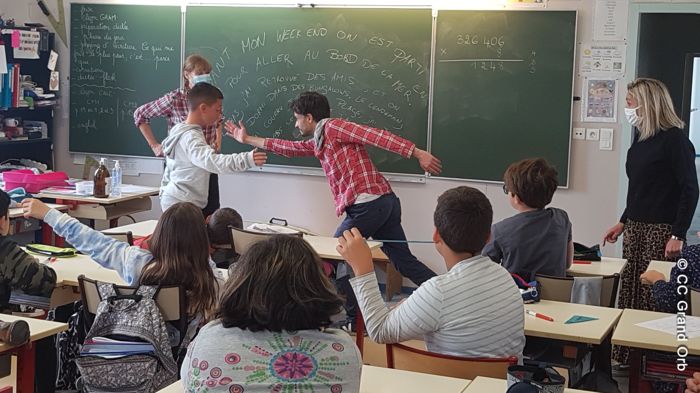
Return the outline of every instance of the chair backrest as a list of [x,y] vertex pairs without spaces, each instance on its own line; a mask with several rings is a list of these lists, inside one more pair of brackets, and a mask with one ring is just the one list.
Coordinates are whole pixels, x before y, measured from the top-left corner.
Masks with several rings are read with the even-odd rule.
[[133,245],[134,244],[134,240],[133,235],[131,231],[123,232],[110,232],[106,231],[108,232],[103,232],[103,234],[116,240],[125,242],[129,244],[129,245]]
[[[575,277],[557,277],[537,274],[536,279],[540,284],[540,299],[564,302],[570,302]],[[615,301],[617,296],[617,292],[619,284],[619,273],[614,275],[602,276],[603,281],[601,287],[600,306],[605,307],[615,307]]]
[[267,239],[272,236],[279,235],[301,237],[304,235],[300,232],[294,233],[267,233],[251,231],[230,226],[232,237],[232,246],[235,252],[239,254],[245,253],[253,243]]
[[[174,323],[180,332],[180,338],[183,339],[187,330],[188,321],[186,296],[185,291],[182,287],[174,285],[160,287],[155,299],[164,321]],[[83,275],[79,275],[78,279],[86,322],[85,326],[87,330],[91,327],[95,317],[100,298],[97,286],[97,281],[87,278]],[[115,291],[121,295],[128,295],[132,294],[136,291],[137,287],[132,287],[115,284]]]
[[693,316],[700,316],[700,288],[690,288],[690,314]]
[[518,358],[514,356],[503,358],[467,358],[435,353],[415,348],[402,344],[386,344],[388,368],[393,368],[403,370],[472,380],[479,376],[490,377],[502,379],[506,379],[508,366],[517,364]]

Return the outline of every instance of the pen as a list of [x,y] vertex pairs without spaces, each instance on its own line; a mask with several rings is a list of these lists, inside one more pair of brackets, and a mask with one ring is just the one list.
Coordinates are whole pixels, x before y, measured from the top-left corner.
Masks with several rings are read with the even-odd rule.
[[531,310],[526,310],[526,313],[529,315],[542,319],[552,322],[555,320],[553,318],[540,313],[535,312]]

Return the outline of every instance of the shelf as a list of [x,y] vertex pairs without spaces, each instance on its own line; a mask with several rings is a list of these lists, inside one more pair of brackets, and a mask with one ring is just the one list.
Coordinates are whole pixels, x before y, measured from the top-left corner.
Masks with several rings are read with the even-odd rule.
[[55,105],[54,103],[54,105],[40,106],[34,106],[33,108],[27,107],[18,107],[4,108],[0,108],[0,112],[8,112],[12,111],[23,112],[29,112],[41,110],[46,109],[54,109]]
[[51,139],[47,138],[38,138],[38,139],[16,140],[4,140],[0,141],[0,147],[7,145],[15,145],[30,144],[34,144],[51,143],[52,141]]

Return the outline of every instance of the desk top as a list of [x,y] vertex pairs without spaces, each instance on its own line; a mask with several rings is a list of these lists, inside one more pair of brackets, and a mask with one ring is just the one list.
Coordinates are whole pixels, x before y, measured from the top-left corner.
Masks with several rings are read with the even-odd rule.
[[101,231],[106,234],[111,233],[117,233],[132,232],[133,238],[141,238],[149,236],[153,233],[158,222],[157,220],[148,220],[144,221],[135,223],[112,228]]
[[[503,379],[499,379],[484,377],[479,376],[474,380],[470,383],[464,391],[464,393],[487,393],[502,392],[506,391],[507,387],[507,381]],[[563,391],[566,393],[585,393],[585,391],[567,388]]]
[[66,286],[78,287],[78,277],[82,274],[89,278],[101,281],[115,283],[121,285],[126,285],[125,281],[120,277],[117,271],[105,268],[101,266],[86,255],[80,254],[73,257],[63,258],[57,258],[55,262],[47,262],[48,258],[42,255],[32,254],[41,262],[47,264],[56,271],[57,277],[57,287]]
[[[11,219],[18,218],[23,216],[23,212],[22,208],[10,208],[9,211],[9,218]],[[60,204],[47,204],[48,207],[61,211],[67,211],[69,207],[70,206]]]
[[579,264],[575,263],[566,271],[571,275],[578,276],[604,276],[616,274],[620,274],[627,260],[619,258],[603,257],[600,262],[593,261],[589,264]]
[[[66,330],[68,328],[67,324],[37,319],[1,314],[0,316],[0,320],[7,322],[11,322],[19,320],[24,320],[29,324],[30,332],[30,342],[32,342],[51,336]],[[0,341],[0,353],[16,347]]]
[[700,355],[700,337],[694,338],[682,343],[677,340],[675,331],[667,333],[655,330],[645,328],[635,325],[639,323],[676,315],[657,312],[646,311],[630,309],[625,309],[612,337],[612,343],[631,347],[675,353],[680,344],[686,345],[691,355]]
[[[304,238],[319,255],[322,258],[337,260],[343,260],[344,258],[337,252],[336,248],[338,244],[338,238],[322,236],[304,236]],[[371,249],[378,249],[382,243],[374,241],[366,241]]]
[[647,270],[655,270],[660,272],[664,274],[665,279],[668,281],[670,277],[671,270],[676,264],[675,262],[663,261],[658,261],[652,260],[648,266]]
[[[552,317],[555,321],[552,322],[525,314],[525,335],[530,336],[593,344],[600,344],[611,331],[622,314],[622,310],[611,308],[561,302],[560,302],[543,300],[538,303],[532,304],[525,304],[524,308]],[[574,315],[596,317],[600,319],[581,323],[567,324],[563,323]]]
[[[443,393],[462,393],[471,380],[446,377],[378,367],[364,365],[362,369],[360,393],[393,393],[397,392],[408,393],[422,393],[427,391],[431,391]],[[179,380],[171,385],[159,391],[158,393],[181,393],[185,390]]]
[[[159,194],[159,187],[137,186],[130,186],[137,188],[132,192],[123,192],[122,196],[120,197],[96,198],[92,196],[88,196],[73,194],[56,193],[48,191],[43,191],[34,195],[38,198],[50,198],[67,201],[74,201],[88,203],[94,203],[104,205],[113,204],[135,199],[146,197],[155,196]],[[127,191],[130,185],[122,185],[122,187],[126,187]]]

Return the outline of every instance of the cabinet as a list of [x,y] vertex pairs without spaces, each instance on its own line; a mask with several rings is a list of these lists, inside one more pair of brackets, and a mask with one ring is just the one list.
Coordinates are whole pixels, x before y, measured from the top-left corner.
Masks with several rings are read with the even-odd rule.
[[[29,78],[38,87],[42,88],[44,94],[54,93],[54,97],[33,100],[33,106],[23,107],[7,105],[0,98],[0,132],[0,163],[9,159],[27,158],[45,164],[52,170],[54,166],[53,151],[54,123],[54,110],[58,97],[57,92],[49,91],[51,72],[47,67],[51,51],[54,47],[54,34],[44,29],[38,29],[22,27],[2,28],[1,38],[5,48],[5,53],[8,64],[18,64],[20,77],[20,84],[27,87]],[[39,32],[41,36],[39,47],[39,59],[31,59],[15,58],[12,43],[12,30]],[[41,123],[45,124],[44,132],[40,134],[37,132],[29,133],[29,129],[37,131],[42,130]],[[18,123],[16,127],[11,126],[15,121],[6,119],[16,119]],[[3,83],[2,89],[8,89],[7,84]]]

